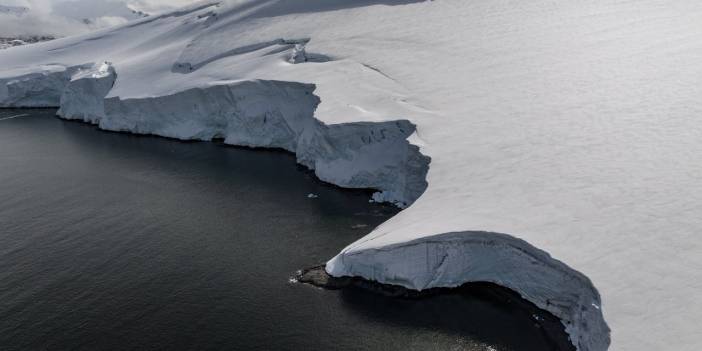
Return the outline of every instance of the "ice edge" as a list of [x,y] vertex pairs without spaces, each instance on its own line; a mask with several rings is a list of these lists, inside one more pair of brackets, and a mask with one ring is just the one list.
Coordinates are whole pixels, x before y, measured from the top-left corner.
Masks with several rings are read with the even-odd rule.
[[490,282],[513,290],[532,303],[560,318],[574,346],[579,350],[606,350],[610,343],[609,329],[602,315],[600,296],[593,284],[586,276],[551,257],[548,253],[533,246],[525,241],[506,234],[481,231],[464,231],[433,235],[410,241],[386,246],[363,249],[348,247],[326,264],[326,271],[333,276],[359,276],[385,284],[399,285],[406,288],[420,291],[428,289],[457,287],[470,282]]
[[[67,119],[76,119],[99,125],[101,129],[163,136],[188,140],[210,140],[221,137],[229,145],[281,148],[295,153],[299,162],[313,170],[320,179],[343,187],[380,189],[381,193],[375,196],[403,207],[411,205],[427,188],[426,177],[430,160],[406,139],[415,132],[415,125],[405,120],[376,123],[354,123],[326,125],[313,117],[320,100],[313,93],[315,85],[277,81],[250,81],[216,84],[207,87],[190,89],[170,95],[132,99],[105,98],[116,81],[116,71],[108,62],[48,70],[0,80],[0,107],[59,107],[58,116]],[[610,344],[609,329],[602,314],[599,294],[588,278],[525,241],[506,234],[476,231],[439,234],[380,248],[356,249],[348,247],[327,263],[327,273],[336,276],[357,276],[383,283],[400,285],[410,289],[421,290],[437,287],[455,287],[468,282],[491,282],[512,289],[528,300],[559,317],[577,350],[606,350]]]

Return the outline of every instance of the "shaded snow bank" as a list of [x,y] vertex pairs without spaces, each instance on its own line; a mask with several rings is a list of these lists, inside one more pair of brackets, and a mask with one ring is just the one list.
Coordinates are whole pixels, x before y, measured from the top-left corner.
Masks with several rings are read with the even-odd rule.
[[491,282],[514,290],[524,298],[561,319],[571,340],[578,350],[606,350],[610,342],[609,329],[603,318],[599,293],[588,278],[523,240],[504,234],[484,232],[457,232],[437,235],[379,248],[356,250],[351,246],[327,263],[326,270],[331,276],[358,276],[385,284],[397,285],[416,290],[446,287],[457,287],[467,282]]

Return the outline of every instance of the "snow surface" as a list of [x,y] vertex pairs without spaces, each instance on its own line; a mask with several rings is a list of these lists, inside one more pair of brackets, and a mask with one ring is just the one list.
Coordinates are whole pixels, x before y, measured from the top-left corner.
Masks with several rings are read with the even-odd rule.
[[28,7],[20,6],[14,6],[0,5],[0,15],[6,15],[21,16],[29,12],[29,8]]
[[[473,280],[490,281],[509,287],[561,318],[579,350],[605,350],[610,342],[613,350],[697,350],[702,348],[702,305],[695,300],[702,288],[702,242],[696,239],[702,228],[702,129],[698,120],[702,110],[702,3],[690,0],[592,1],[557,1],[265,0],[224,3],[205,2],[96,33],[0,51],[0,106],[61,105],[61,116],[95,122],[102,128],[202,140],[220,137],[233,144],[286,148],[325,180],[343,186],[372,186],[383,191],[376,198],[412,205],[344,250],[326,265],[330,274],[359,276],[416,289],[456,285]],[[104,62],[110,62],[105,74],[98,74]]]

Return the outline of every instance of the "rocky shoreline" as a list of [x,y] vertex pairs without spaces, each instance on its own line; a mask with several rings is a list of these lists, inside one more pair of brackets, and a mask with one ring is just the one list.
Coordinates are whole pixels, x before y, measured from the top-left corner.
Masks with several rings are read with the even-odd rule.
[[547,311],[541,309],[532,303],[524,299],[516,292],[496,284],[485,282],[475,282],[467,283],[455,288],[433,288],[420,291],[406,288],[398,285],[384,284],[357,277],[333,277],[326,272],[324,263],[300,270],[292,277],[294,281],[329,290],[354,289],[382,295],[390,298],[413,299],[422,299],[444,294],[460,294],[470,298],[484,299],[502,305],[506,308],[520,310],[531,315],[534,321],[535,329],[547,337],[552,343],[552,350],[576,350],[565,331],[563,323],[555,316]]

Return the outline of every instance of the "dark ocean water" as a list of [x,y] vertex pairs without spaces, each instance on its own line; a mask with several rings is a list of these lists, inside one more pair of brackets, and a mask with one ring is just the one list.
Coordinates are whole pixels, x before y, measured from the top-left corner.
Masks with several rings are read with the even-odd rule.
[[484,293],[443,295],[419,300],[394,299],[359,290],[328,291],[288,281],[297,269],[326,261],[344,247],[396,213],[392,207],[368,203],[369,192],[343,190],[323,183],[296,164],[293,156],[284,152],[241,149],[210,143],[188,143],[160,138],[103,132],[89,125],[55,119],[53,110],[0,110],[0,350],[497,350],[552,350],[567,342],[563,334],[548,335],[518,299],[507,300]]

